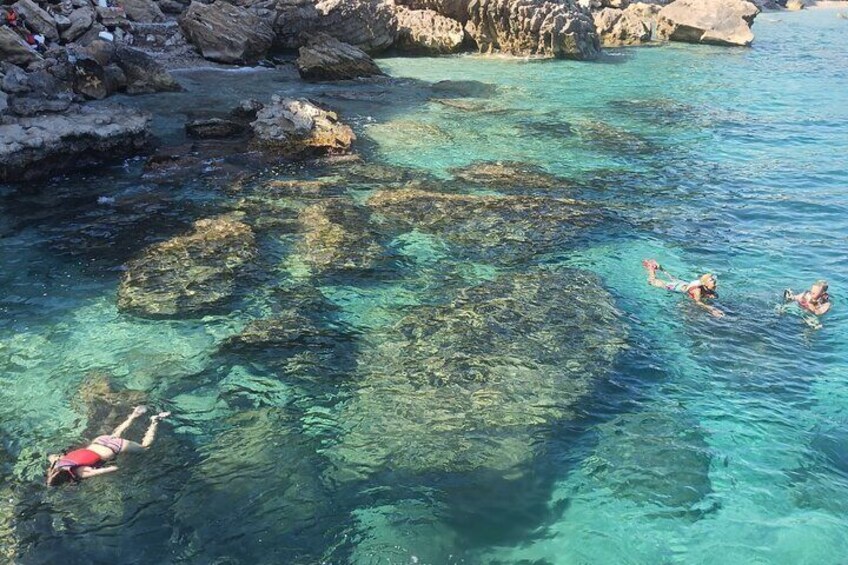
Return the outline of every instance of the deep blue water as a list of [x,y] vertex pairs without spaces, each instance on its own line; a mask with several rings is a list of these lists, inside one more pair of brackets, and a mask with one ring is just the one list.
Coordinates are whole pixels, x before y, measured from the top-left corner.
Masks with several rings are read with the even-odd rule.
[[[451,224],[399,229],[375,212],[368,225],[385,252],[375,269],[319,277],[304,265],[300,233],[285,222],[315,200],[309,195],[270,196],[261,189],[272,179],[343,177],[332,194],[366,210],[374,194],[398,185],[311,166],[260,171],[236,191],[225,162],[211,162],[197,178],[161,179],[142,175],[140,160],[30,188],[0,191],[0,463],[3,467],[0,546],[24,564],[118,560],[122,563],[842,563],[848,553],[848,354],[842,296],[847,284],[848,190],[848,22],[831,9],[760,15],[751,50],[679,45],[612,51],[600,62],[588,64],[469,57],[380,60],[394,81],[367,86],[307,87],[308,94],[335,105],[356,130],[365,161],[407,168],[406,177],[446,191],[491,196],[502,193],[586,201],[592,220],[577,234],[544,235],[545,218],[508,210],[506,231],[479,215],[457,231]],[[258,231],[260,273],[246,278],[228,307],[209,316],[150,321],[117,311],[114,297],[123,264],[150,243],[184,232],[194,219],[254,205],[262,209]],[[46,491],[41,487],[45,454],[82,441],[101,425],[114,425],[133,402],[129,390],[174,413],[150,454],[120,462],[121,472],[74,487]],[[165,140],[179,142],[182,119],[250,95],[303,91],[299,82],[270,73],[186,73],[187,93],[127,100],[161,112],[155,126]],[[306,348],[232,351],[221,345],[251,321],[293,311],[310,315],[322,329],[321,339]],[[470,187],[449,182],[450,169],[493,159],[533,164],[561,178],[554,187]],[[651,256],[682,278],[718,273],[722,320],[646,284],[640,260]],[[783,287],[802,288],[820,277],[829,280],[835,305],[817,329],[795,313],[778,313]],[[79,391],[82,383],[108,381],[118,390],[115,413]],[[473,327],[495,315],[498,323],[477,343]],[[591,272],[548,281],[539,272]],[[428,85],[442,80],[474,81],[435,90]],[[440,103],[459,94],[462,105]]]

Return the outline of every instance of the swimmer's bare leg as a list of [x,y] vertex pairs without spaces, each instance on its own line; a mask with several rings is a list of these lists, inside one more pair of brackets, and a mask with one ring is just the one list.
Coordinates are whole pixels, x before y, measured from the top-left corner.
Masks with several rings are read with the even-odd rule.
[[137,406],[124,422],[114,429],[111,436],[120,438],[122,435],[135,419],[147,412],[147,408],[144,406]]

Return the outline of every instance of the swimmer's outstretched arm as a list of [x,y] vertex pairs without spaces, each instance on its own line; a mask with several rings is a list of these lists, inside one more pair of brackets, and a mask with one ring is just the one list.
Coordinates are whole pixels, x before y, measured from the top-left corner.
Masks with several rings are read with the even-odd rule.
[[74,474],[80,479],[85,479],[100,475],[111,473],[117,471],[119,467],[113,466],[96,469],[91,467],[84,466],[78,468]]
[[692,297],[696,304],[710,312],[714,317],[719,318],[723,317],[724,313],[719,309],[704,302],[703,301],[702,292],[700,287],[694,289]]

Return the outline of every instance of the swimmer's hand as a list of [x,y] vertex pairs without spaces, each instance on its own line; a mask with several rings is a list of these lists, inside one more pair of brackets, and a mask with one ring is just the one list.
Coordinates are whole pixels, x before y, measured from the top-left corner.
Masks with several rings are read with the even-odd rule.
[[720,310],[716,308],[712,308],[711,307],[710,312],[715,318],[721,318],[725,316],[725,314]]
[[146,413],[148,409],[145,405],[142,405],[135,407],[133,411],[133,416],[140,416]]
[[151,417],[151,421],[160,421],[170,416],[172,412],[169,411],[165,412],[161,412],[158,414]]

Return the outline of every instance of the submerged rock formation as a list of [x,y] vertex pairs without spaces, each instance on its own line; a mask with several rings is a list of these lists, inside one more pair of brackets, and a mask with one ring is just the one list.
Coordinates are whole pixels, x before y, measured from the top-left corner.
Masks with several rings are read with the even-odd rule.
[[204,58],[223,63],[250,64],[264,57],[274,40],[275,36],[271,25],[247,9],[235,6],[223,0],[218,0],[211,4],[204,4],[194,0],[180,20],[180,24],[189,41],[196,46]]
[[480,51],[484,53],[498,51],[507,54],[523,56],[532,55],[583,60],[596,58],[600,51],[600,44],[591,15],[573,0],[554,2],[546,0],[473,0],[469,3],[468,12],[469,16],[465,28],[469,35],[476,43]]
[[138,110],[117,106],[77,107],[63,114],[48,114],[31,117],[6,118],[0,126],[0,182],[21,181],[45,178],[62,171],[87,166],[104,161],[134,154],[143,148],[150,139],[149,115]]
[[498,161],[496,162],[483,162],[473,163],[465,167],[452,169],[450,171],[456,179],[469,183],[483,185],[505,191],[524,188],[546,188],[567,187],[569,182],[565,179],[550,174],[541,167],[535,165],[511,161]]
[[394,47],[401,51],[416,54],[434,55],[455,53],[462,49],[465,38],[465,33],[460,22],[444,16],[432,10],[411,10],[399,5],[397,10],[398,34]]
[[475,258],[501,262],[523,259],[558,249],[578,235],[582,228],[594,224],[601,214],[584,203],[574,200],[529,196],[501,196],[453,194],[406,188],[399,190],[383,190],[376,192],[367,202],[389,228],[408,231],[414,229],[436,235],[459,247],[463,252]]
[[293,99],[274,96],[270,103],[257,112],[255,121],[251,123],[255,138],[254,143],[264,149],[291,155],[335,153],[342,153],[348,151],[352,143],[356,138],[351,128],[339,121],[337,114],[323,109],[305,99]]
[[592,390],[595,380],[606,372],[622,347],[625,334],[611,298],[594,275],[574,270],[541,270],[525,274],[509,274],[463,291],[446,306],[419,306],[370,348],[362,352],[357,389],[339,416],[346,434],[327,453],[336,466],[363,475],[385,469],[419,473],[434,471],[458,472],[479,469],[511,470],[533,457],[531,435],[538,427],[575,417],[574,406]]
[[702,43],[733,46],[749,46],[755,37],[750,28],[759,12],[757,6],[745,0],[676,0],[659,11],[656,33],[659,39],[692,43]]
[[158,317],[201,313],[219,305],[233,294],[238,275],[256,255],[254,236],[251,228],[231,215],[196,221],[192,232],[148,247],[140,256],[129,262],[118,289],[118,309],[145,316]]
[[309,38],[308,44],[300,48],[296,64],[300,75],[304,80],[322,81],[347,80],[357,78],[374,76],[383,74],[379,68],[365,52],[357,47],[342,42],[324,33],[319,33]]

